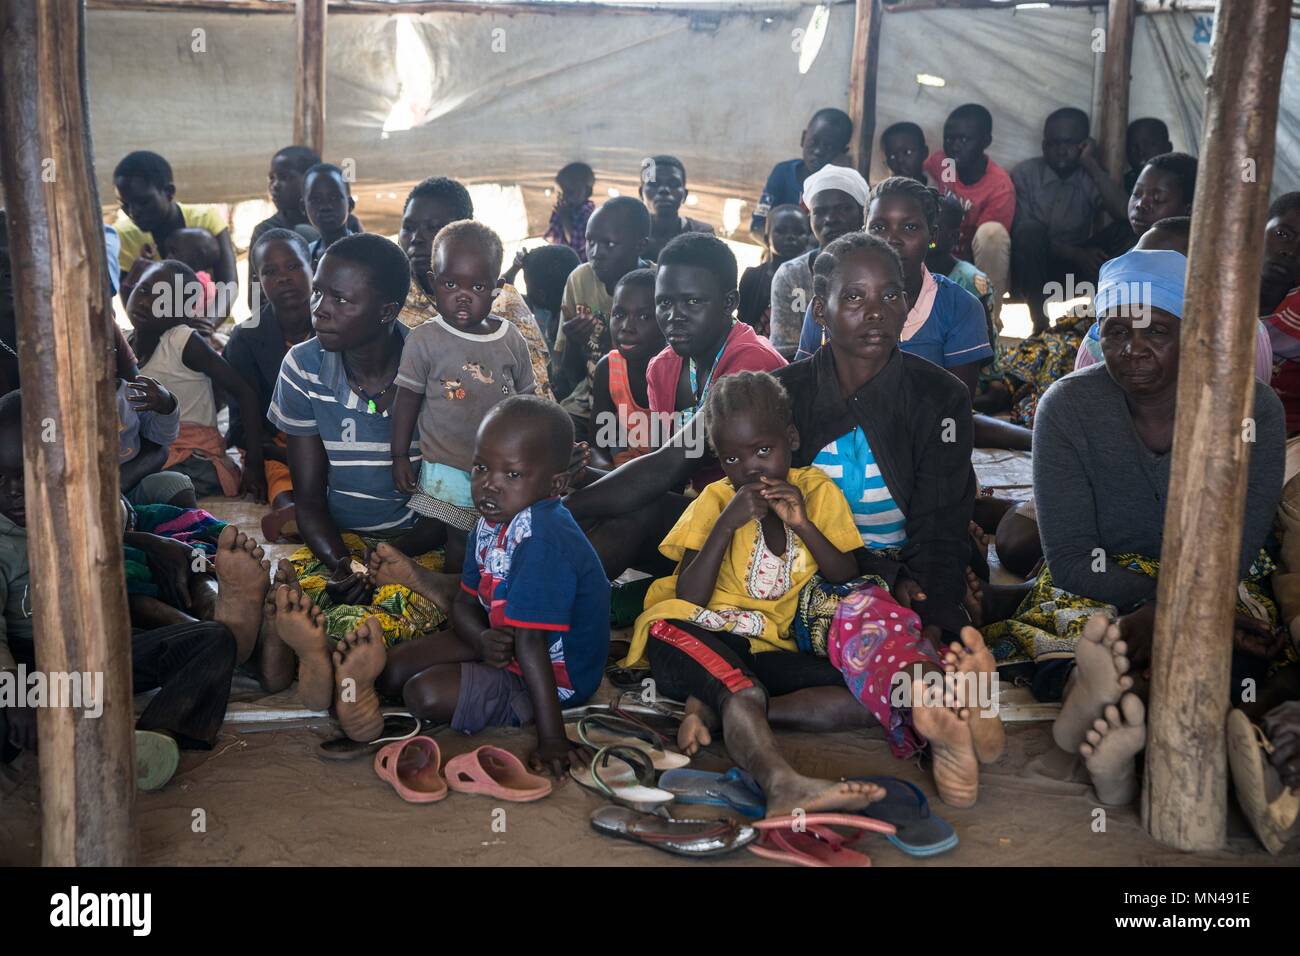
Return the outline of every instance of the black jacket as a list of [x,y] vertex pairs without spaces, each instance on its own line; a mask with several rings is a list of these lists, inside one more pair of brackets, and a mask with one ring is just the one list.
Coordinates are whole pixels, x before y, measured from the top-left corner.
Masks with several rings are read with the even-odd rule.
[[[846,401],[842,395],[830,346],[821,347],[813,356],[774,372],[790,394],[800,444],[792,465],[809,466],[819,450],[857,426],[862,426],[889,492],[905,516],[907,540],[899,556],[910,577],[918,582],[928,599],[916,608],[923,622],[954,634],[970,621],[963,605],[966,588],[965,570],[971,559],[970,529],[976,485],[972,463],[972,416],[968,390],[955,376],[924,359],[896,350],[881,372]],[[896,563],[875,557],[876,567],[865,567],[893,582],[899,570]]]

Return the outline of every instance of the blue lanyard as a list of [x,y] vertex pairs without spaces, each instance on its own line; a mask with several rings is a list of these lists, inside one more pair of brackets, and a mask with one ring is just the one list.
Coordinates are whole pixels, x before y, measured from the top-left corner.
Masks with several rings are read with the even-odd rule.
[[[703,405],[707,392],[716,373],[730,338],[730,333],[734,325],[733,321],[705,381],[703,390],[699,392],[696,403],[683,411],[688,420],[695,415]],[[693,358],[688,360],[689,380],[692,397],[697,396],[697,368]]]

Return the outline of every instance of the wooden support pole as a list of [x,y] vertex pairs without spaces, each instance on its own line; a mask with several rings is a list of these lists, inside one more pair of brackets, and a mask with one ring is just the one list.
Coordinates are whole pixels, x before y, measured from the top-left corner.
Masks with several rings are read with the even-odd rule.
[[1225,1],[1215,14],[1182,329],[1176,419],[1158,590],[1142,816],[1151,834],[1163,844],[1182,850],[1210,850],[1225,844],[1227,775],[1224,728],[1228,705],[1233,623],[1252,425],[1256,307],[1266,210],[1272,176],[1281,79],[1289,32],[1290,0]]
[[1100,143],[1103,164],[1114,183],[1122,184],[1126,163],[1126,134],[1128,122],[1131,63],[1136,11],[1136,0],[1109,0],[1103,59],[1103,75],[1102,114],[1100,126]]
[[313,148],[320,155],[324,154],[326,67],[326,32],[327,0],[296,0],[297,58],[293,143]]
[[133,806],[134,792],[131,650],[118,500],[118,420],[115,400],[104,238],[87,121],[83,5],[65,0],[8,0],[0,5],[0,143],[14,277],[24,421],[25,492],[36,659],[41,672],[52,675],[101,674],[101,716],[86,716],[93,707],[42,707],[38,712],[43,862],[47,865],[120,865],[134,862]]
[[854,126],[852,149],[854,165],[864,178],[869,180],[876,116],[876,89],[879,58],[878,54],[882,20],[882,0],[856,0],[854,36],[851,63],[849,114]]

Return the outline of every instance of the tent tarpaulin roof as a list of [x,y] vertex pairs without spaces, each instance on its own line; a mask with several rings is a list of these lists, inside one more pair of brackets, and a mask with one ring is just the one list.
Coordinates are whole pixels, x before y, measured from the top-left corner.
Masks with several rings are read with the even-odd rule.
[[[331,15],[328,28],[327,159],[351,159],[360,182],[398,182],[444,173],[473,182],[520,183],[537,198],[563,163],[580,159],[592,164],[602,181],[635,183],[640,158],[670,152],[686,162],[693,191],[754,199],[772,163],[797,154],[800,130],[815,108],[847,105],[854,14],[849,2],[829,5],[823,43],[805,74],[798,69],[815,4],[782,0],[756,5],[644,11],[636,17],[568,13],[483,11]],[[90,9],[87,46],[92,125],[102,199],[111,202],[111,168],[126,151],[149,147],[167,156],[176,170],[179,195],[190,200],[236,200],[260,195],[270,153],[291,140],[295,62],[293,17],[194,9],[148,12]],[[982,101],[994,114],[993,158],[1006,166],[1039,153],[1041,122],[1058,105],[1076,105],[1093,112],[1100,77],[1093,33],[1105,15],[1082,7],[1020,10],[932,10],[884,17],[877,94],[877,131],[901,118],[917,121],[937,149],[945,114],[961,102]],[[1166,118],[1176,147],[1194,151],[1199,134],[1211,17],[1176,13],[1138,17],[1129,115]],[[1300,41],[1286,63],[1273,192],[1300,188],[1300,105],[1284,93],[1300,88]],[[918,73],[942,77],[943,87],[918,84]],[[885,172],[878,151],[873,176]]]

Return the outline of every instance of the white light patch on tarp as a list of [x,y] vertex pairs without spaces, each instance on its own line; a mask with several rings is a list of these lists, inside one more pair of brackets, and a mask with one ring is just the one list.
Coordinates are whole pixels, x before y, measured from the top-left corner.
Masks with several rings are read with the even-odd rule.
[[918,73],[916,76],[916,82],[921,86],[942,87],[946,86],[946,82],[944,78],[926,73]]
[[426,47],[416,30],[412,16],[403,14],[396,17],[395,56],[396,75],[400,78],[399,95],[383,124],[381,137],[386,138],[393,132],[409,130],[428,121],[430,108],[429,95],[433,85],[433,66]]
[[816,59],[822,47],[829,21],[830,10],[828,5],[818,4],[813,11],[801,43],[798,65],[799,73],[803,75],[808,73]]

